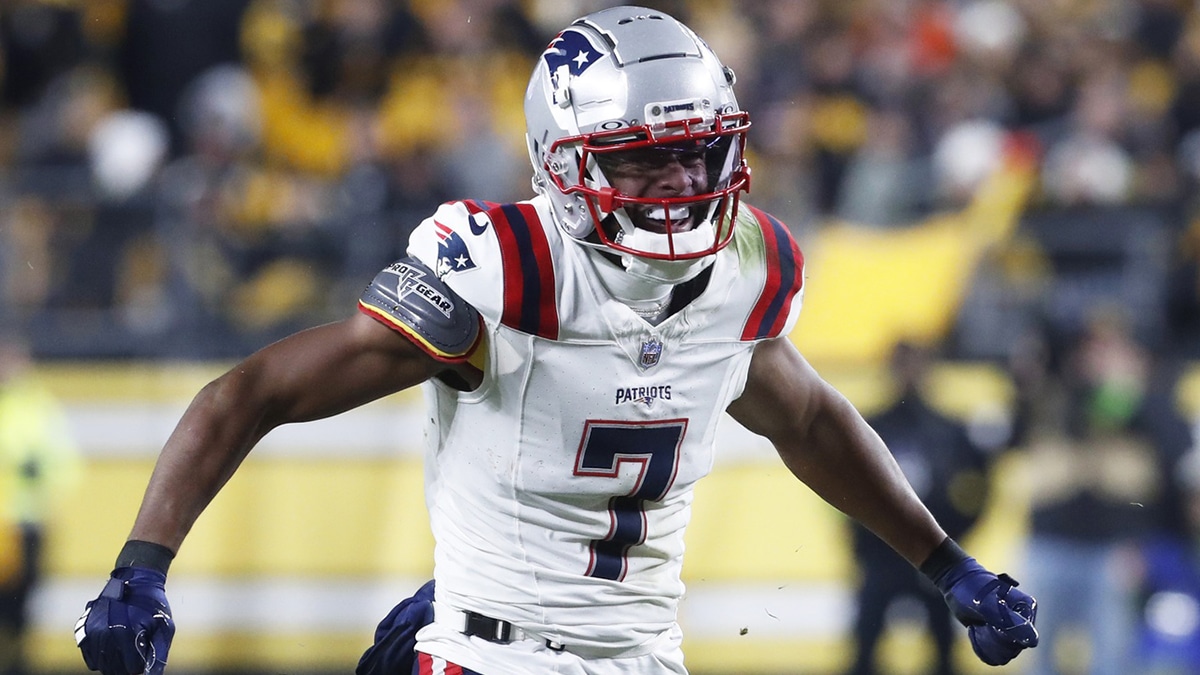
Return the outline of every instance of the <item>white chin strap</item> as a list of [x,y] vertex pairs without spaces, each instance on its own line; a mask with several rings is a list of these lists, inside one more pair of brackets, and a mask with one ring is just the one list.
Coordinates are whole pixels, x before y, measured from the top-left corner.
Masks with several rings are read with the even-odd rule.
[[[660,283],[676,284],[685,282],[694,278],[715,260],[715,254],[693,259],[672,261],[649,258],[626,253],[621,255],[621,261],[626,271],[633,276]],[[710,248],[715,240],[715,231],[711,221],[706,221],[690,231],[672,234],[675,254],[693,253]],[[665,254],[671,252],[666,234],[658,234],[635,228],[632,232],[624,231],[619,243],[637,250]]]
[[697,276],[715,260],[715,255],[690,260],[678,261],[670,261],[650,259],[629,255],[625,255],[621,257],[626,272],[633,276],[650,281],[672,284],[678,284],[691,280]]

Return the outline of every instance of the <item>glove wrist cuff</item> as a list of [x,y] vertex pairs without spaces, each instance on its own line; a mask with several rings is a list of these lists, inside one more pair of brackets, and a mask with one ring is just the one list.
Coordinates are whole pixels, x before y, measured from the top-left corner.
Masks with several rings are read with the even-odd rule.
[[116,559],[116,567],[137,567],[148,568],[159,572],[165,576],[175,555],[169,548],[156,543],[139,540],[128,540]]
[[961,563],[972,558],[951,538],[947,536],[919,567],[919,571],[931,580],[937,586],[941,588],[941,582],[950,570]]

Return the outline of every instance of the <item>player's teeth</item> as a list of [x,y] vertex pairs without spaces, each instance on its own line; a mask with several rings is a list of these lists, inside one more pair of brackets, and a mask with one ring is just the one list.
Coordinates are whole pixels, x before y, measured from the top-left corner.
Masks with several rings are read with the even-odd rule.
[[[662,207],[655,207],[647,210],[646,215],[648,218],[661,221],[665,219],[666,210]],[[688,207],[677,207],[670,210],[670,218],[674,221],[685,219],[688,215]]]

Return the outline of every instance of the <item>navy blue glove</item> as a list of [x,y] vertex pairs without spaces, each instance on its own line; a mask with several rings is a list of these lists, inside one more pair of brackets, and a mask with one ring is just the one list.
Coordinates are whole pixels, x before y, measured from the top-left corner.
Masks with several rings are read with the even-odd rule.
[[99,597],[88,603],[75,628],[76,640],[88,669],[108,675],[161,675],[165,669],[169,647],[176,629],[165,593],[166,574],[153,569],[127,566],[115,568]]
[[433,621],[434,580],[422,586],[415,594],[396,605],[377,626],[374,643],[363,655],[355,671],[356,675],[414,675],[418,672],[416,668],[415,636],[419,629]]
[[1017,589],[1018,583],[1006,574],[993,574],[964,552],[951,540],[947,539],[921,568],[931,579],[944,596],[955,617],[966,627],[975,654],[986,664],[996,666],[1007,664],[1024,649],[1036,647],[1039,639],[1035,624],[1037,604],[1033,597]]

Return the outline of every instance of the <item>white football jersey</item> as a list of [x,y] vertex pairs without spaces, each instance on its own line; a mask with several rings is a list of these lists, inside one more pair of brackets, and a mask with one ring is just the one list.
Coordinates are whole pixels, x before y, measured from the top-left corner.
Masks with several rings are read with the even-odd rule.
[[[594,266],[610,263],[560,233],[552,221],[542,197],[506,205],[467,201],[444,204],[412,234],[409,250],[482,315],[485,337],[471,361],[483,371],[483,385],[466,393],[433,381],[426,386],[430,415],[425,463],[426,497],[435,541],[436,602],[503,620],[581,653],[627,657],[678,647],[677,604],[684,590],[680,575],[694,484],[713,467],[715,434],[722,412],[742,392],[754,344],[790,332],[799,310],[803,277],[801,253],[784,226],[772,217],[743,204],[734,239],[698,279],[676,288],[673,302],[687,305],[653,326],[606,292]],[[432,627],[421,634],[421,649],[470,668],[518,672],[530,666],[496,665],[503,656],[481,656],[477,649],[499,649]],[[587,666],[587,673],[631,672],[626,667]]]

